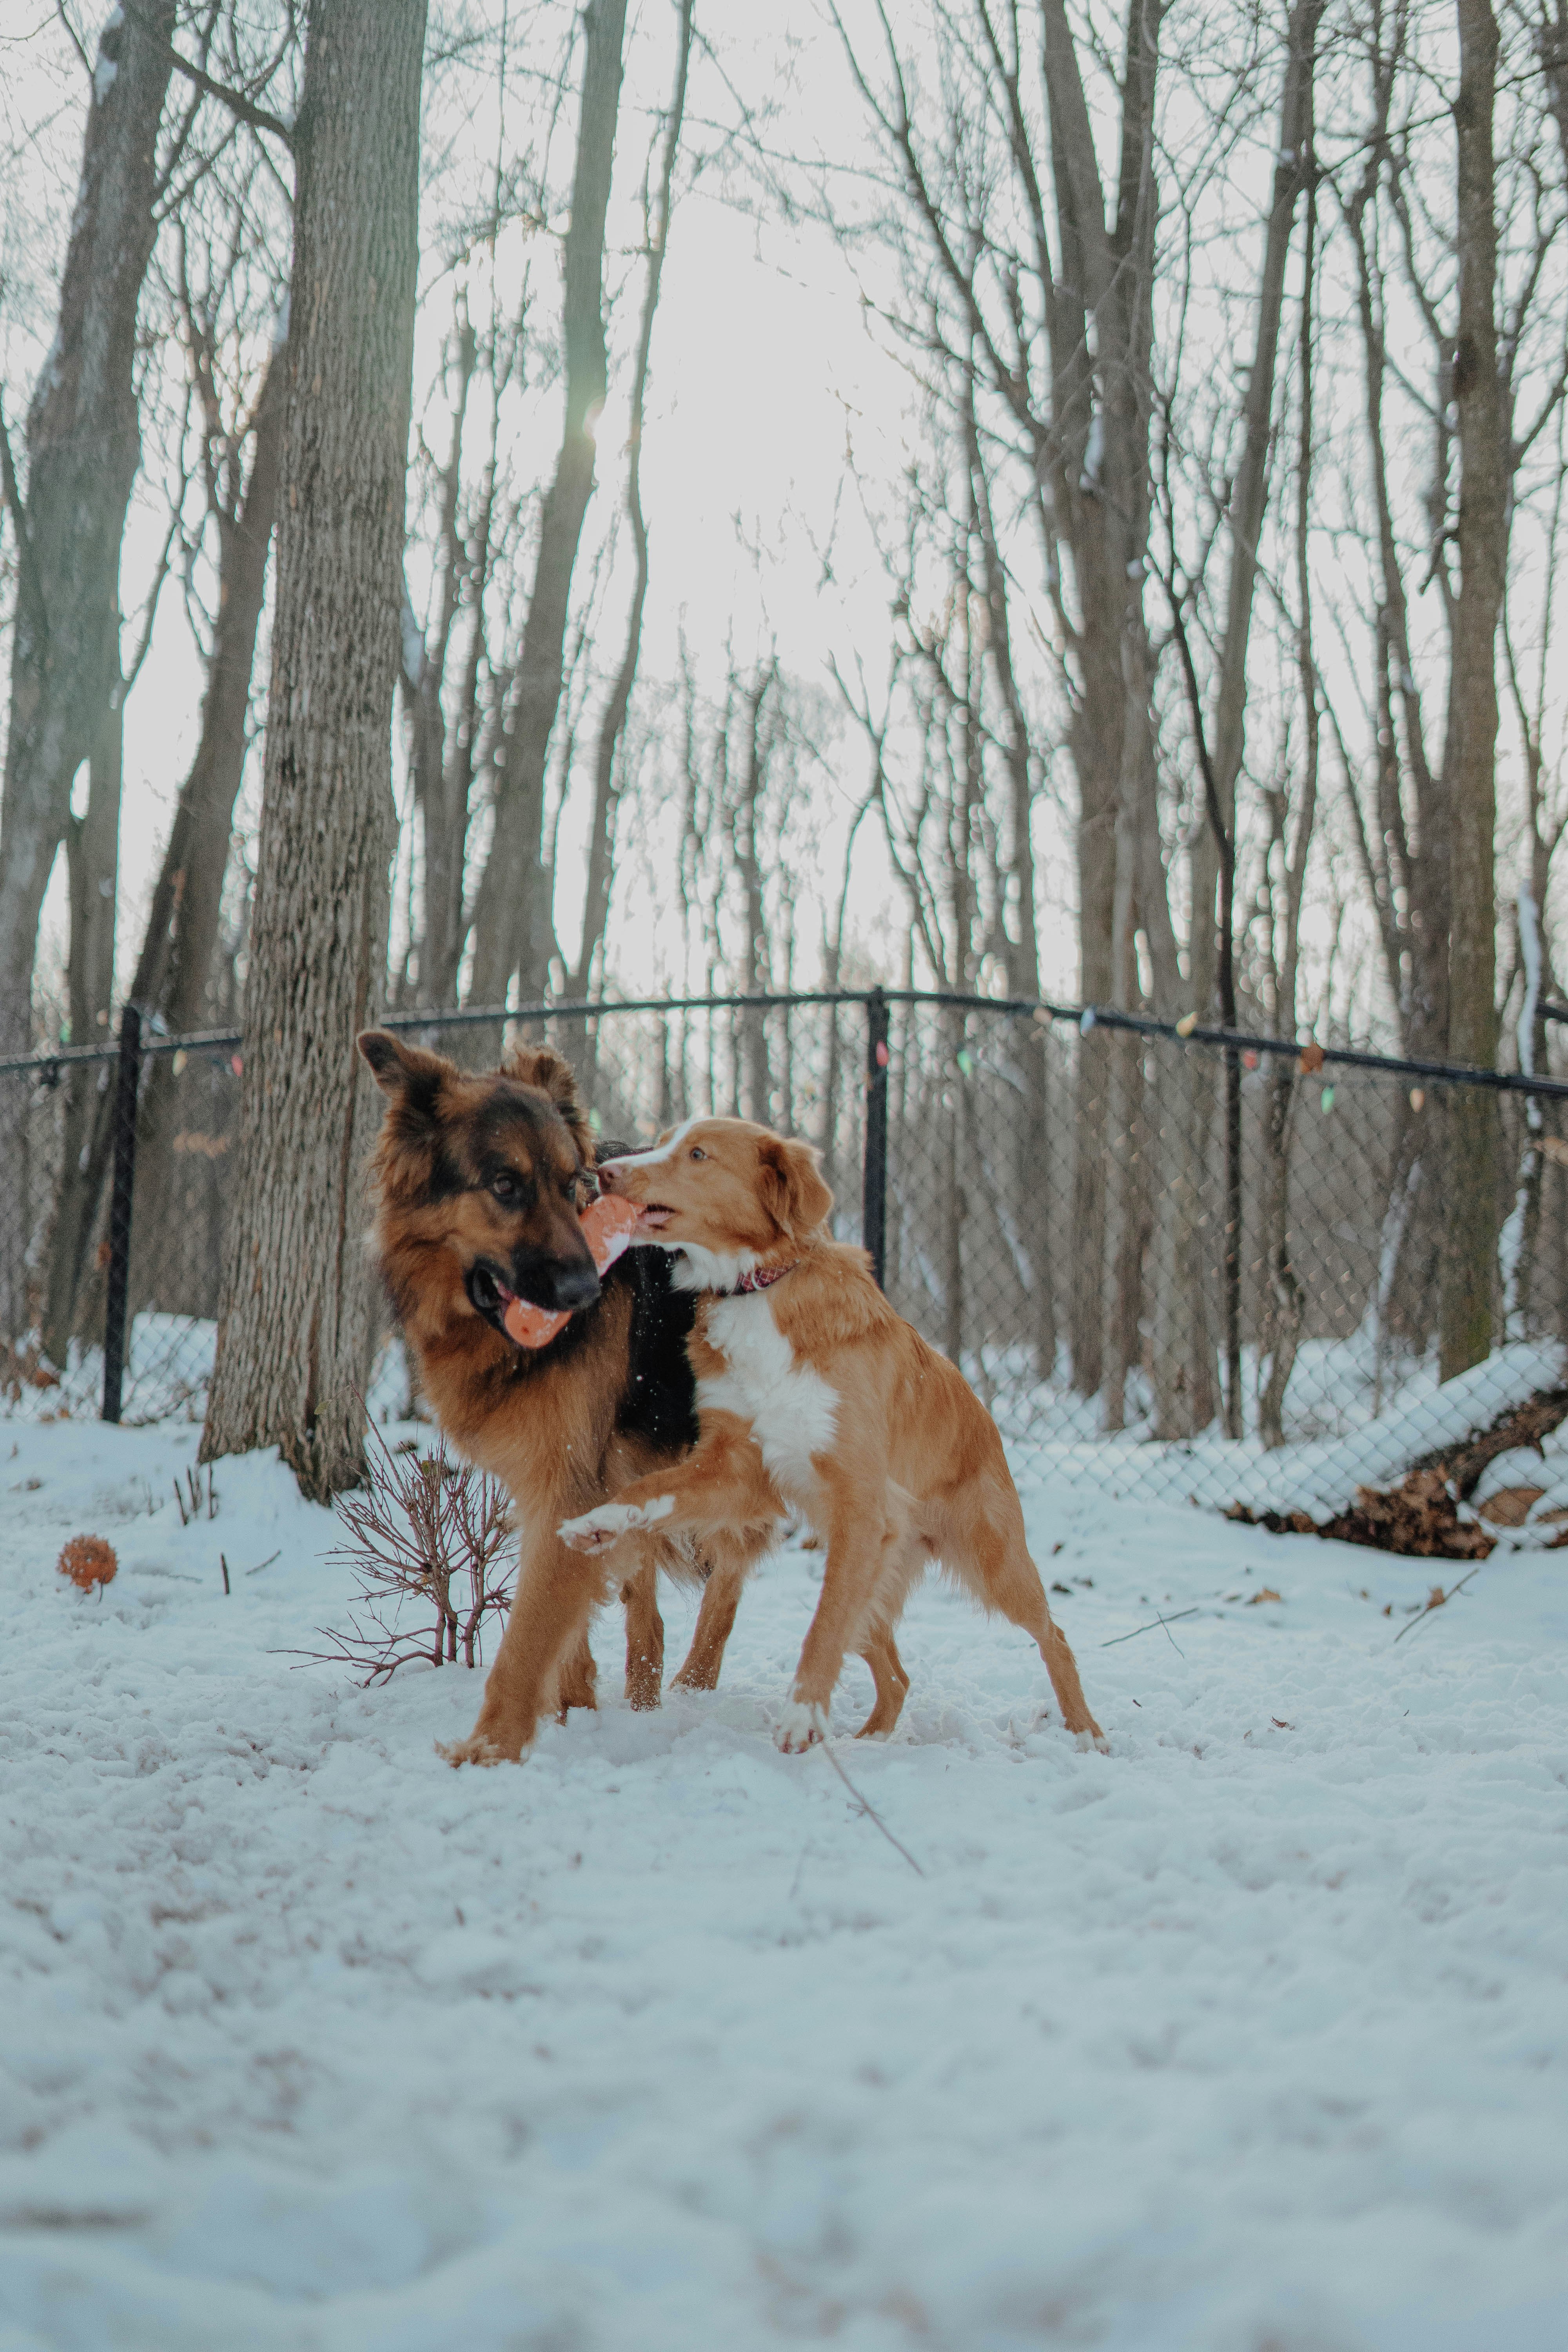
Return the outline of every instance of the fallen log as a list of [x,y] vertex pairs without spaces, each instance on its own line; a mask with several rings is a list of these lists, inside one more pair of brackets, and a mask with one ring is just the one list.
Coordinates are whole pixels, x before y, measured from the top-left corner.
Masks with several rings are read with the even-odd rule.
[[1304,1510],[1278,1511],[1232,1505],[1226,1517],[1277,1533],[1300,1533],[1358,1544],[1405,1556],[1481,1560],[1489,1556],[1499,1539],[1470,1520],[1460,1518],[1458,1506],[1470,1501],[1489,1464],[1505,1453],[1526,1446],[1543,1455],[1543,1440],[1568,1418],[1568,1386],[1543,1391],[1498,1415],[1487,1427],[1416,1459],[1393,1488],[1358,1487],[1354,1505],[1321,1522]]

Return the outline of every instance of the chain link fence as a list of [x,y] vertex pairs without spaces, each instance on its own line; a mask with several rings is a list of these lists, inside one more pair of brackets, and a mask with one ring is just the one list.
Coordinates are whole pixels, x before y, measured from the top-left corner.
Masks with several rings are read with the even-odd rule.
[[[1568,1086],[1250,1040],[1068,1008],[879,990],[862,994],[560,1007],[522,1013],[395,1014],[388,1024],[472,1068],[493,1066],[509,1037],[548,1038],[577,1068],[599,1133],[631,1143],[708,1110],[757,1118],[820,1146],[842,1237],[865,1241],[897,1308],[962,1367],[1025,1465],[1099,1491],[1325,1521],[1434,1456],[1504,1424],[1471,1488],[1477,1506],[1549,1541],[1568,1514],[1568,1396],[1563,1347],[1568,1318]],[[144,1037],[131,1010],[118,1048],[64,1050],[0,1069],[0,1416],[200,1417],[212,1361],[242,1069],[240,1036]],[[1458,1379],[1438,1380],[1448,1127],[1458,1098],[1486,1101],[1490,1126],[1491,1349]],[[409,1392],[395,1345],[377,1375],[379,1405],[396,1411]],[[1510,1450],[1508,1417],[1521,1411],[1534,1454]]]

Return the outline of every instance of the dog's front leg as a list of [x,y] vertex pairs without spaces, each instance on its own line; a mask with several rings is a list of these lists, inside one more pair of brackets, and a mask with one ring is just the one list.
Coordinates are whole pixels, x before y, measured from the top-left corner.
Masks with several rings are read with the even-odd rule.
[[469,1738],[439,1750],[451,1764],[518,1761],[533,1738],[541,1714],[558,1703],[562,1665],[584,1641],[592,1609],[606,1596],[603,1570],[571,1551],[550,1530],[524,1542],[516,1591],[507,1625],[489,1675],[479,1717]]

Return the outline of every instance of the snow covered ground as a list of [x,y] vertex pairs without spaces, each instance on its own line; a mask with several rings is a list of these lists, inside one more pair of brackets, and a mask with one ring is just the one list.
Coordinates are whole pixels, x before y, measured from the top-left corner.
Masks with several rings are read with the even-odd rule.
[[[1026,1494],[1034,1540],[1113,1752],[1079,1755],[1045,1708],[1045,1674],[1021,1640],[932,1582],[912,1603],[902,1645],[915,1685],[896,1741],[832,1749],[923,1874],[857,1810],[824,1752],[783,1759],[769,1736],[814,1596],[815,1555],[784,1553],[747,1596],[720,1693],[634,1717],[617,1702],[619,1624],[603,1624],[604,1711],[547,1733],[523,1769],[452,1774],[432,1746],[469,1726],[479,1678],[420,1667],[368,1694],[283,1654],[343,1610],[347,1573],[323,1560],[335,1529],[268,1460],[219,1465],[216,1516],[182,1528],[171,1492],[193,1428],[1,1427],[0,2352],[728,2352],[827,2340],[847,2352],[990,2352],[1057,2346],[1131,2352],[1559,2352],[1568,2338],[1568,1554],[1497,1552],[1459,1597],[1415,1624],[1434,1567],[1041,1486]],[[85,1530],[119,1547],[121,1573],[99,1602],[54,1573],[61,1541]],[[870,1694],[857,1662],[835,1713],[848,1728]],[[668,1598],[674,1652],[692,1612]]]

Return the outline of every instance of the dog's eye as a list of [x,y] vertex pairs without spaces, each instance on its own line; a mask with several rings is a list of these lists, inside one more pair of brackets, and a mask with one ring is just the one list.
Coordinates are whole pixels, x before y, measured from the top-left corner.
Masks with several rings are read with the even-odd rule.
[[521,1195],[521,1181],[512,1171],[504,1170],[498,1172],[491,1180],[490,1189],[495,1197],[503,1203],[514,1203]]
[[693,1160],[701,1161],[706,1160],[709,1155],[700,1148],[693,1147],[689,1153],[689,1158]]

